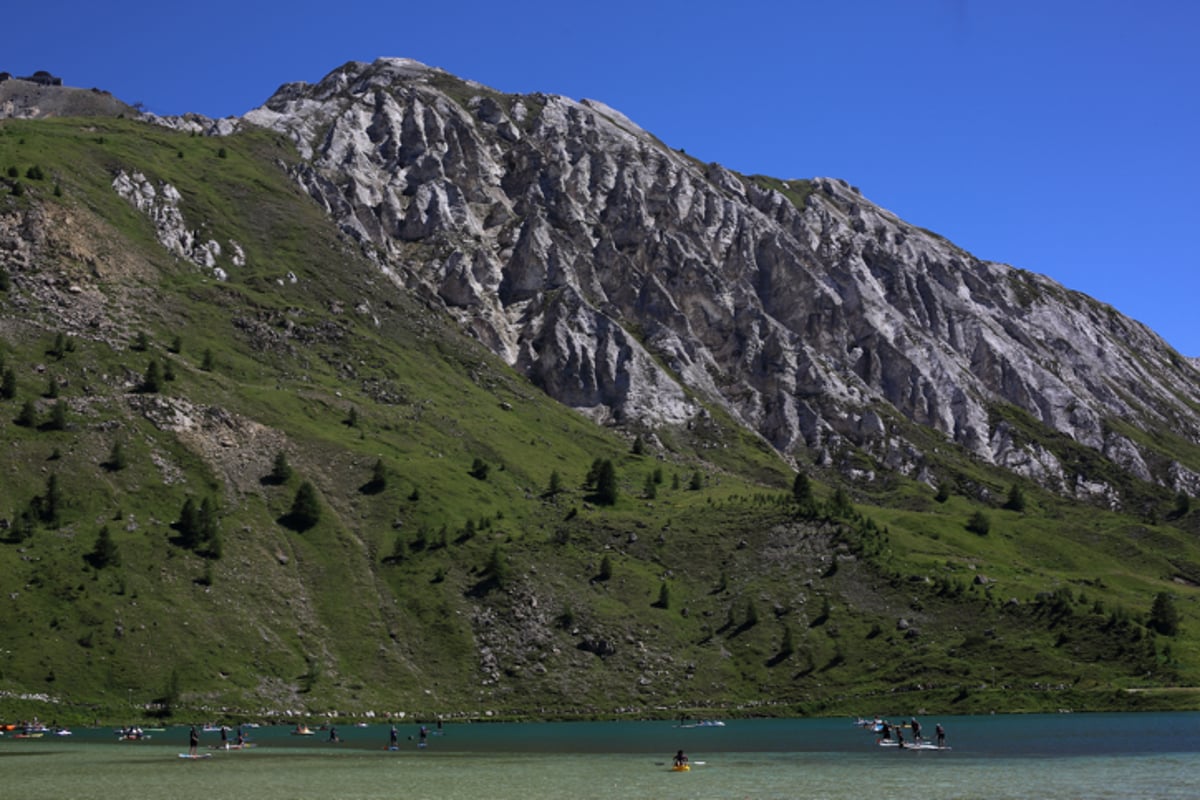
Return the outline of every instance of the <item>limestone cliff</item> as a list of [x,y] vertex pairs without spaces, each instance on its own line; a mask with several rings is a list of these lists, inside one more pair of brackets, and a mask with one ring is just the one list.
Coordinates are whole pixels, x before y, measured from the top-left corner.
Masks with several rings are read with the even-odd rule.
[[837,179],[785,181],[737,174],[670,149],[621,114],[600,103],[546,95],[508,96],[406,59],[344,64],[317,84],[287,84],[243,121],[287,133],[308,160],[295,176],[393,280],[433,296],[492,349],[555,397],[605,423],[684,424],[702,412],[696,398],[720,405],[790,458],[828,460],[850,447],[865,449],[887,467],[920,474],[924,455],[896,423],[903,419],[934,429],[977,455],[1063,492],[1105,495],[1109,487],[1088,475],[1071,474],[1051,451],[1018,438],[993,410],[1014,405],[1051,429],[1095,449],[1138,477],[1196,492],[1200,481],[1191,470],[1156,456],[1106,423],[1118,418],[1143,429],[1168,429],[1194,443],[1200,440],[1200,372],[1144,326],[1045,277],[976,258],[937,235],[908,224]]

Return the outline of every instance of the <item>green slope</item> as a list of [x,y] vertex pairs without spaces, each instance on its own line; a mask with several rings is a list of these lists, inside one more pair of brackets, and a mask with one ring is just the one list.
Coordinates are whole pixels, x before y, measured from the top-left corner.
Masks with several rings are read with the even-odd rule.
[[[702,429],[643,432],[654,445],[635,455],[631,435],[599,427],[548,399],[454,327],[442,313],[386,279],[286,177],[297,156],[265,131],[209,140],[117,119],[0,122],[0,234],[33,244],[8,259],[0,306],[0,369],[14,372],[15,396],[0,400],[0,517],[9,522],[0,542],[0,718],[218,714],[272,718],[285,712],[550,715],[675,712],[711,706],[761,713],[848,713],[921,707],[959,710],[1195,706],[1192,694],[1125,693],[1123,689],[1194,685],[1200,675],[1195,580],[1200,571],[1192,514],[1147,521],[1069,505],[1028,487],[1025,513],[997,510],[966,489],[940,504],[927,487],[894,475],[851,507],[827,474],[811,507],[791,502],[792,469],[717,411]],[[188,228],[244,248],[244,266],[221,254],[228,281],[169,253],[156,239],[153,224],[111,189],[118,170],[175,186]],[[938,468],[967,486],[1006,490],[1008,478],[974,464],[943,444]],[[191,546],[180,514],[188,500],[214,508],[216,540]],[[1145,627],[1153,597],[1170,590],[1183,621],[1179,635],[1163,636]],[[610,507],[581,485],[596,459],[613,461],[620,496]],[[306,529],[288,514],[305,481],[317,490],[320,520]],[[103,563],[94,551],[102,527],[115,545],[120,563]],[[986,537],[965,530],[965,519],[982,508],[992,517]],[[294,472],[283,482],[269,477],[281,452]],[[161,379],[155,392],[144,386],[154,363]],[[16,422],[32,403],[33,425]]]

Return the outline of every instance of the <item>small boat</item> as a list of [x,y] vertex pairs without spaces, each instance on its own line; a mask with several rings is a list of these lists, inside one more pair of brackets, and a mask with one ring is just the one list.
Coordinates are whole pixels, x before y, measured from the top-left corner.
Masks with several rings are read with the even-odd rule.
[[315,735],[314,731],[306,726],[298,726],[291,731],[291,735],[298,736],[310,736]]
[[671,771],[676,772],[687,772],[691,770],[690,765],[686,764],[680,764],[678,765],[674,765],[671,767]]

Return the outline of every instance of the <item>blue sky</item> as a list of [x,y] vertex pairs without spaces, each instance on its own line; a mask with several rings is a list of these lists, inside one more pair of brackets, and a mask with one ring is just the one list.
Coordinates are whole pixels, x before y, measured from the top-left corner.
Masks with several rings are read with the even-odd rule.
[[162,115],[194,111],[213,116],[238,115],[264,102],[280,84],[315,80],[345,62],[393,55],[413,58],[507,92],[543,92],[600,100],[620,110],[671,146],[740,171],[784,178],[839,176],[911,223],[937,231],[976,255],[1038,272],[1105,302],[1150,326],[1185,355],[1200,356],[1200,260],[1195,242],[1200,226],[1200,4],[1181,0],[755,0],[732,2],[647,0],[414,3],[215,0],[203,3],[46,1],[9,4],[0,69],[20,75],[47,69],[74,86],[100,87]]

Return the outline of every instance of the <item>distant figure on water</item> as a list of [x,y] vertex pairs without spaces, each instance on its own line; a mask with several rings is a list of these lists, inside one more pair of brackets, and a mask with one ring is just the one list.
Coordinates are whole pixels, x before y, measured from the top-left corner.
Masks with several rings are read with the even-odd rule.
[[341,740],[338,734],[335,726],[331,726],[329,730],[329,735],[328,742],[340,742]]
[[395,750],[398,746],[398,732],[396,726],[392,724],[390,731],[389,747]]
[[189,755],[193,756],[197,755],[199,742],[199,734],[195,726],[193,724],[190,728],[189,737]]
[[914,716],[911,720],[911,728],[913,735],[913,741],[916,743],[920,743],[924,740],[921,734],[921,726],[918,720]]
[[935,727],[936,741],[937,746],[940,748],[944,747],[946,739],[944,728],[939,722]]
[[683,767],[688,765],[688,758],[682,749],[679,749],[673,759],[673,765],[676,767]]

